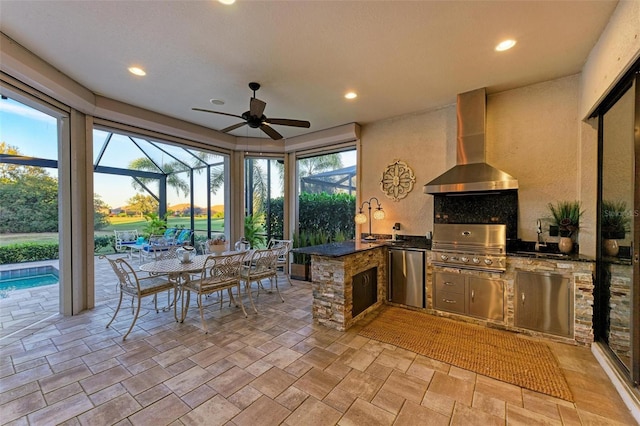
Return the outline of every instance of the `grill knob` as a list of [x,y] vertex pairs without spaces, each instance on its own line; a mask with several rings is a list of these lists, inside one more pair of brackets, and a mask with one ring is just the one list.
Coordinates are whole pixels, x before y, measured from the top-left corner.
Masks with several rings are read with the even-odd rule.
[[443,254],[439,257],[441,257],[441,260],[445,261],[448,260],[449,257],[447,256],[449,255]]
[[467,263],[469,260],[469,258],[465,256],[464,256],[460,259],[463,263]]
[[493,263],[492,259],[488,258],[486,258],[485,260],[484,258],[484,263],[487,265],[491,265]]
[[475,256],[472,260],[472,261],[474,264],[478,264],[480,263],[480,259],[476,257]]

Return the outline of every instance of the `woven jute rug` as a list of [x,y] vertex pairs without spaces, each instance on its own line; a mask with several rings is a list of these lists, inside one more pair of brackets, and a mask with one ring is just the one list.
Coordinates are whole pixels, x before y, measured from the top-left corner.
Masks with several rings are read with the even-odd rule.
[[510,332],[491,329],[396,307],[385,307],[379,315],[359,332],[362,336],[397,346],[446,363],[531,390],[573,402],[570,389],[556,359],[547,345],[542,342],[520,337]]

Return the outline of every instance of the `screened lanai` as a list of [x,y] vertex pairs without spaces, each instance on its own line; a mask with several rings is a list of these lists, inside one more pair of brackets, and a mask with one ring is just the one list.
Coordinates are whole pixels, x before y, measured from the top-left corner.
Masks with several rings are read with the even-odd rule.
[[355,179],[356,175],[356,164],[348,167],[317,173],[309,176],[302,177],[300,180],[301,183],[300,188],[301,192],[316,193],[325,192],[329,194],[338,193],[347,193],[350,195],[355,195],[356,187]]
[[106,201],[110,216],[143,216],[153,212],[160,218],[166,218],[169,225],[179,225],[193,230],[203,238],[209,238],[212,232],[226,233],[224,224],[225,208],[225,172],[228,161],[228,155],[200,150],[186,146],[129,134],[115,132],[108,129],[93,129],[94,173],[94,195]]

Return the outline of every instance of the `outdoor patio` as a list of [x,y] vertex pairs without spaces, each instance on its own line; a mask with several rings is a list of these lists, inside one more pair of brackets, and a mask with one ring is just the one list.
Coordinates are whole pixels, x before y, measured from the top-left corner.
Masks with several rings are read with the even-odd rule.
[[[194,301],[183,324],[175,322],[172,311],[143,310],[131,334],[123,343],[122,336],[131,324],[131,309],[122,309],[112,327],[105,328],[117,303],[116,279],[105,260],[96,259],[96,307],[69,318],[57,314],[58,298],[57,285],[12,292],[8,298],[0,299],[1,318],[0,355],[0,424],[9,424],[234,425],[364,425],[421,424],[464,425],[596,424],[625,425],[636,424],[589,349],[557,343],[548,343],[562,368],[576,402],[572,403],[483,376],[397,347],[360,336],[357,332],[376,315],[371,315],[345,333],[314,324],[311,315],[312,288],[310,282],[294,281],[290,286],[282,276],[279,281],[284,303],[274,294],[261,293],[256,304],[259,312],[245,318],[239,308],[213,303],[204,311],[211,333],[203,333]],[[151,309],[151,297],[144,306]]]

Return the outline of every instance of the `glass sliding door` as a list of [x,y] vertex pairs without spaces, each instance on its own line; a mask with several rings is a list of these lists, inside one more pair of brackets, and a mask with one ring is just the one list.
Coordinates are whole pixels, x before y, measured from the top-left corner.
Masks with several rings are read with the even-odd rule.
[[[60,168],[61,147],[69,142],[64,122],[68,122],[68,114],[41,103],[27,94],[3,90],[0,102],[0,180],[0,246],[12,246],[0,263],[3,270],[21,270],[20,273],[30,274],[26,268],[45,266],[51,270],[56,279],[58,301],[49,299],[33,316],[26,315],[19,322],[24,328],[54,313],[65,313],[64,301],[71,298],[71,277],[68,269],[62,266],[70,264],[70,258],[61,250],[62,218],[69,213],[69,206],[64,204],[60,189],[62,176],[69,176],[69,170]],[[22,283],[1,291],[0,297],[10,300],[23,289]],[[46,288],[35,287],[32,291],[37,292]]]
[[342,241],[354,238],[355,226],[353,219],[355,212],[356,180],[356,148],[349,148],[341,151],[316,154],[305,156],[298,156],[297,163],[297,185],[298,189],[297,212],[297,229],[300,236],[302,245],[312,245],[325,243],[329,241]]
[[597,272],[594,307],[595,338],[605,345],[622,372],[637,385],[640,379],[640,300],[640,289],[638,269],[639,205],[640,180],[638,176],[640,163],[640,135],[633,133],[640,126],[640,90],[637,76],[630,75],[609,98],[609,102],[600,112],[600,131],[599,222]]
[[264,247],[271,238],[282,239],[284,234],[283,230],[284,212],[284,161],[281,157],[274,158],[255,156],[246,156],[245,161],[245,179],[245,221],[244,236],[250,240],[255,247]]

